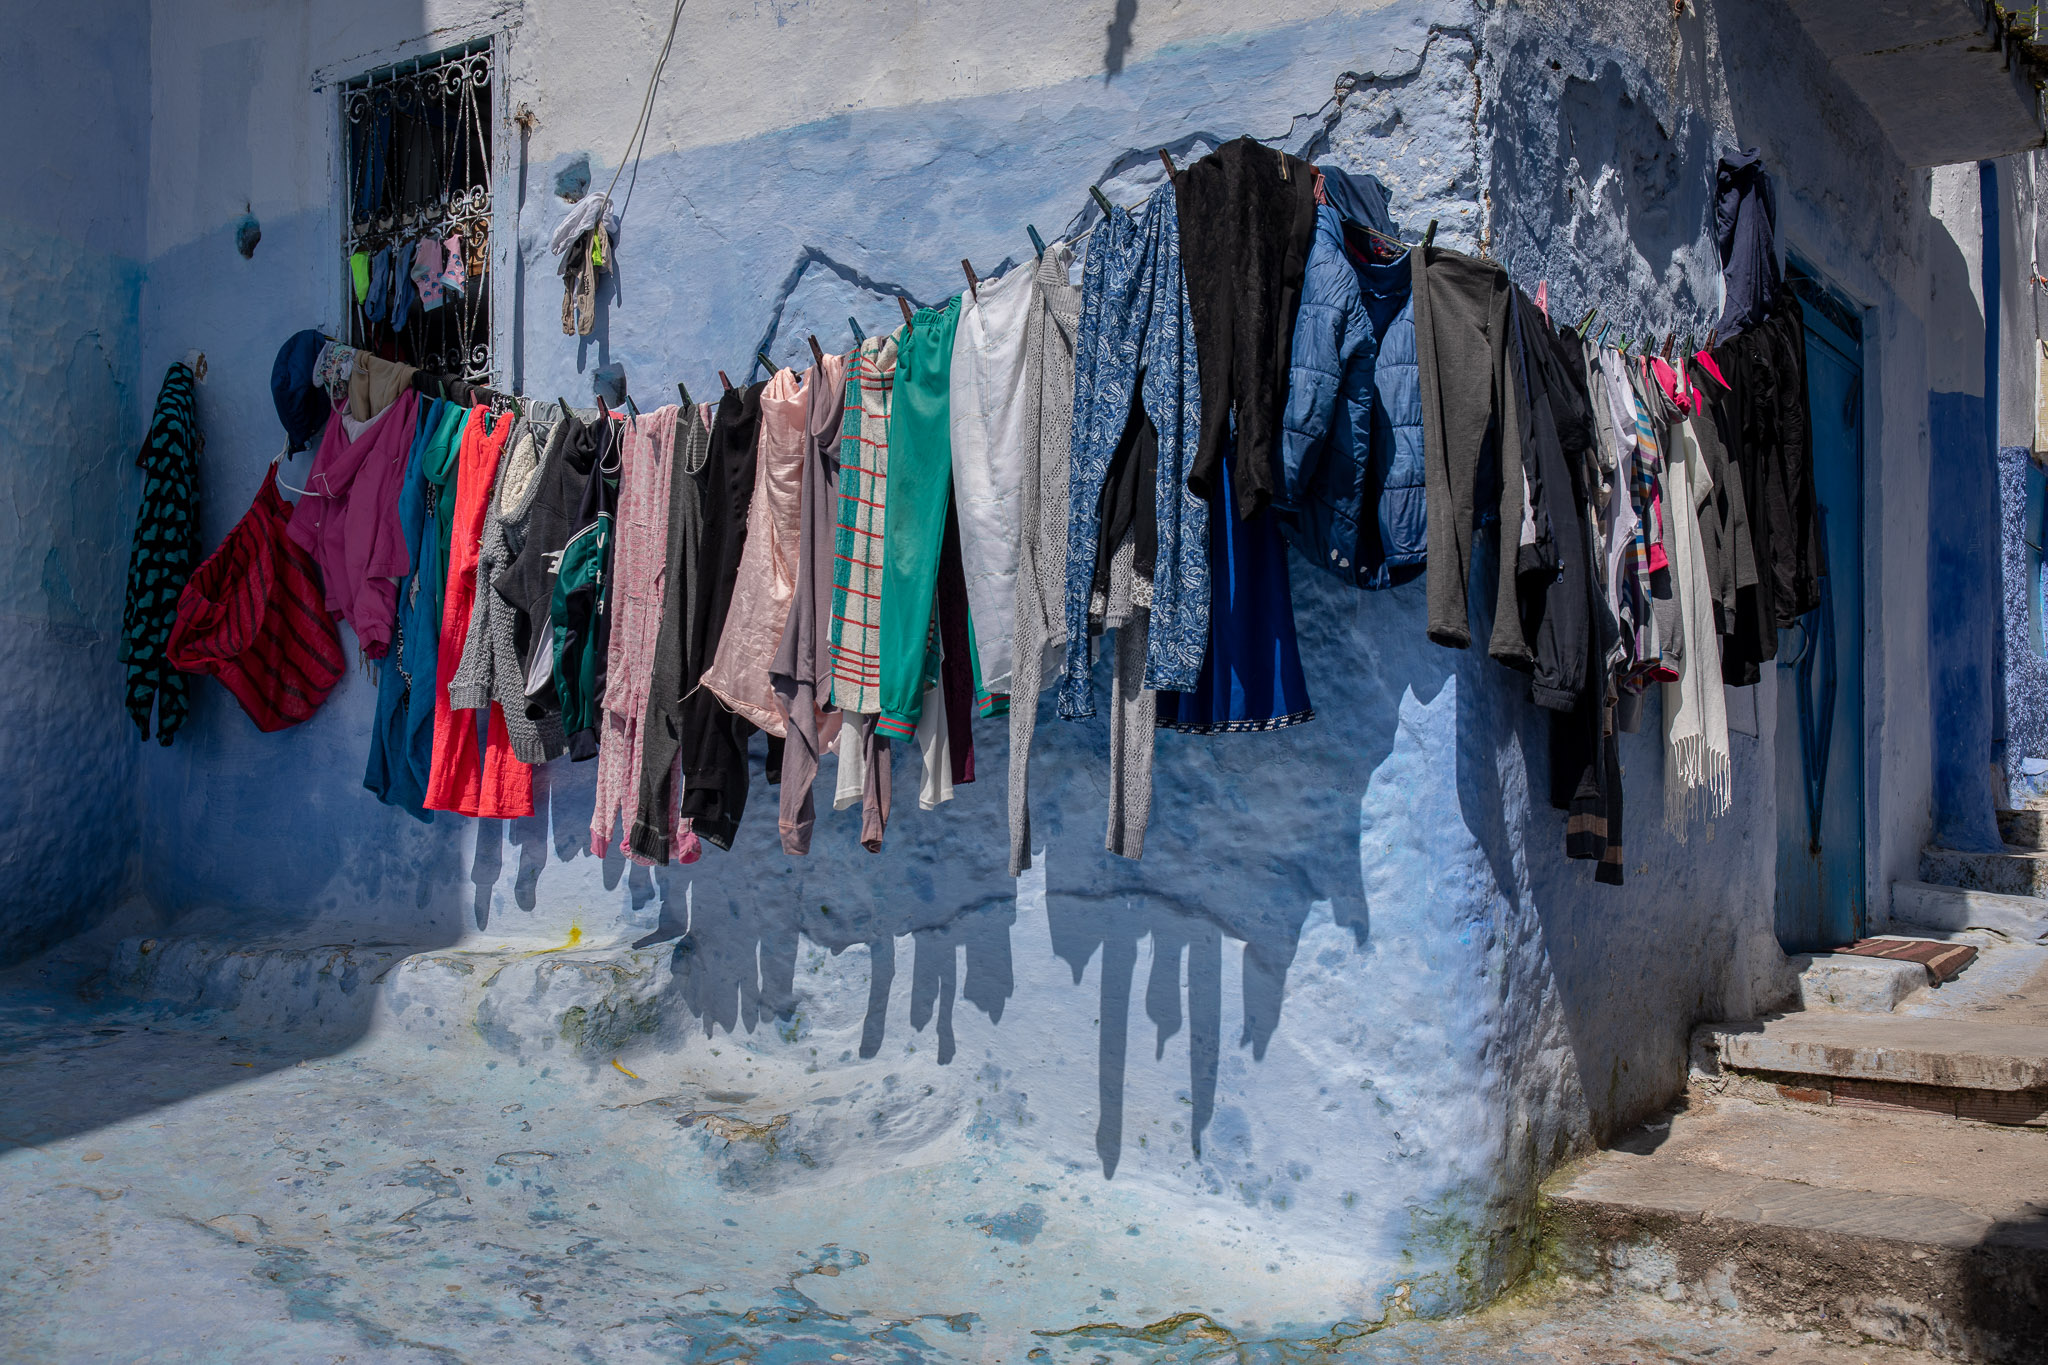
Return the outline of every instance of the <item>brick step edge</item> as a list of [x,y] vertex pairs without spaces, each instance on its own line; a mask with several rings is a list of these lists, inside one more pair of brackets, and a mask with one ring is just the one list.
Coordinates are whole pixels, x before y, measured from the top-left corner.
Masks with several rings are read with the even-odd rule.
[[1844,1077],[1724,1068],[1719,1076],[1693,1075],[1693,1088],[1707,1094],[1879,1111],[1928,1113],[2006,1126],[2048,1127],[2048,1090],[1992,1091]]

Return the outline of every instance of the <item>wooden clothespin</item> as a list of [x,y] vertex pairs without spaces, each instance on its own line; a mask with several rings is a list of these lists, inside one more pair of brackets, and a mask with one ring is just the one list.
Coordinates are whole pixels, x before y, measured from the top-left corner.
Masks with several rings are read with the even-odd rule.
[[865,334],[857,320],[850,315],[847,320],[857,346],[866,339]]
[[978,302],[978,280],[970,262],[967,258],[962,258],[961,263],[965,276],[969,284],[970,292],[974,299]]
[[1431,219],[1426,230],[1422,243],[1423,247],[1431,247],[1438,227],[1438,220]]
[[681,404],[686,408],[692,405],[692,401],[684,383],[679,380],[677,387]]
[[816,364],[822,367],[824,360],[824,354],[818,338],[813,334],[808,338],[810,347]]
[[766,355],[765,351],[757,351],[757,362],[767,369],[768,374],[772,376],[778,372],[778,366]]
[[909,301],[906,297],[899,295],[899,303],[903,318],[904,325],[909,328],[912,324],[912,309]]
[[1671,358],[1672,352],[1676,339],[1676,333],[1667,332],[1661,354],[1661,358],[1668,362]]
[[1112,215],[1113,207],[1101,190],[1099,186],[1091,185],[1088,191],[1097,204],[1106,219]]
[[1704,349],[1711,352],[1714,348],[1718,337],[1718,326],[1710,328]]
[[732,392],[734,387],[724,371],[718,370],[717,374],[725,392]]
[[594,400],[601,420],[609,420],[612,414],[601,395],[594,395]]
[[1031,241],[1036,255],[1039,259],[1043,258],[1046,249],[1045,244],[1034,226],[1027,223],[1026,227],[1027,233]]
[[[1177,181],[1178,171],[1167,149],[1161,148],[1157,153],[1165,168],[1170,181]],[[1283,156],[1283,180],[1285,177],[1285,162]]]

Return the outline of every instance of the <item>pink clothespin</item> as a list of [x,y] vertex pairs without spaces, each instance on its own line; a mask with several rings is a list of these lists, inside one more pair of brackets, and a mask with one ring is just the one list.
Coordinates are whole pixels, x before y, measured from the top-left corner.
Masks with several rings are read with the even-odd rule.
[[1539,282],[1534,299],[1535,304],[1542,313],[1547,321],[1549,320],[1547,279]]

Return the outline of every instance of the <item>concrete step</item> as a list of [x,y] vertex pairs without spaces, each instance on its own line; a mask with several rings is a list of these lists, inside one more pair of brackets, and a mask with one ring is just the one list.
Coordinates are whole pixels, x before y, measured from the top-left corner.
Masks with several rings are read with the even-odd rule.
[[1853,1342],[1868,1339],[1990,1362],[2040,1361],[2048,1347],[2048,1202],[2048,1168],[2048,1133],[1985,1128],[1951,1119],[1895,1118],[1723,1100],[1675,1115],[1552,1179],[1544,1193],[1545,1238],[1560,1272],[1618,1290],[1746,1313]]
[[1791,962],[1798,975],[1801,1004],[1806,1009],[1837,1009],[1887,1014],[1932,979],[1923,964],[1842,953],[1825,953],[1792,957]]
[[302,944],[232,942],[211,937],[126,938],[117,945],[108,972],[108,988],[176,1013],[225,1012],[244,1026],[315,1033],[397,1032],[430,1047],[477,1047],[524,1056],[569,1053],[602,1058],[655,1027],[675,945],[642,949],[620,946],[505,947],[487,950],[443,949],[417,952],[389,943]]
[[1923,849],[1919,871],[1924,882],[2009,895],[2031,897],[2048,896],[2048,853],[2010,847],[2001,852],[1977,853],[1934,847]]
[[1975,929],[1992,930],[2026,942],[2048,943],[2048,900],[1923,882],[1896,882],[1892,889],[1891,917],[1895,927],[1918,927],[1947,932]]
[[1802,1100],[1818,1104],[1924,1111],[2004,1124],[2048,1126],[2048,1025],[1980,1021],[1969,1017],[1930,1017],[1815,1011],[1756,1021],[1702,1025],[1693,1036],[1694,1069],[1705,1090]]
[[2048,811],[2036,807],[2017,810],[2003,810],[1996,813],[2002,839],[2009,846],[2030,851],[2048,851]]

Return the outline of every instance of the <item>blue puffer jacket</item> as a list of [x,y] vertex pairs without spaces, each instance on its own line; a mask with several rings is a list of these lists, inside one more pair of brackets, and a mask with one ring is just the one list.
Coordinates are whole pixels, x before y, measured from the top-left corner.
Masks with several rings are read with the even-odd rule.
[[1422,424],[1409,260],[1406,254],[1386,264],[1357,263],[1347,251],[1339,213],[1320,206],[1293,338],[1289,394],[1283,423],[1281,489],[1275,501],[1285,537],[1317,565],[1363,588],[1387,588],[1416,577],[1424,567],[1427,541]]

